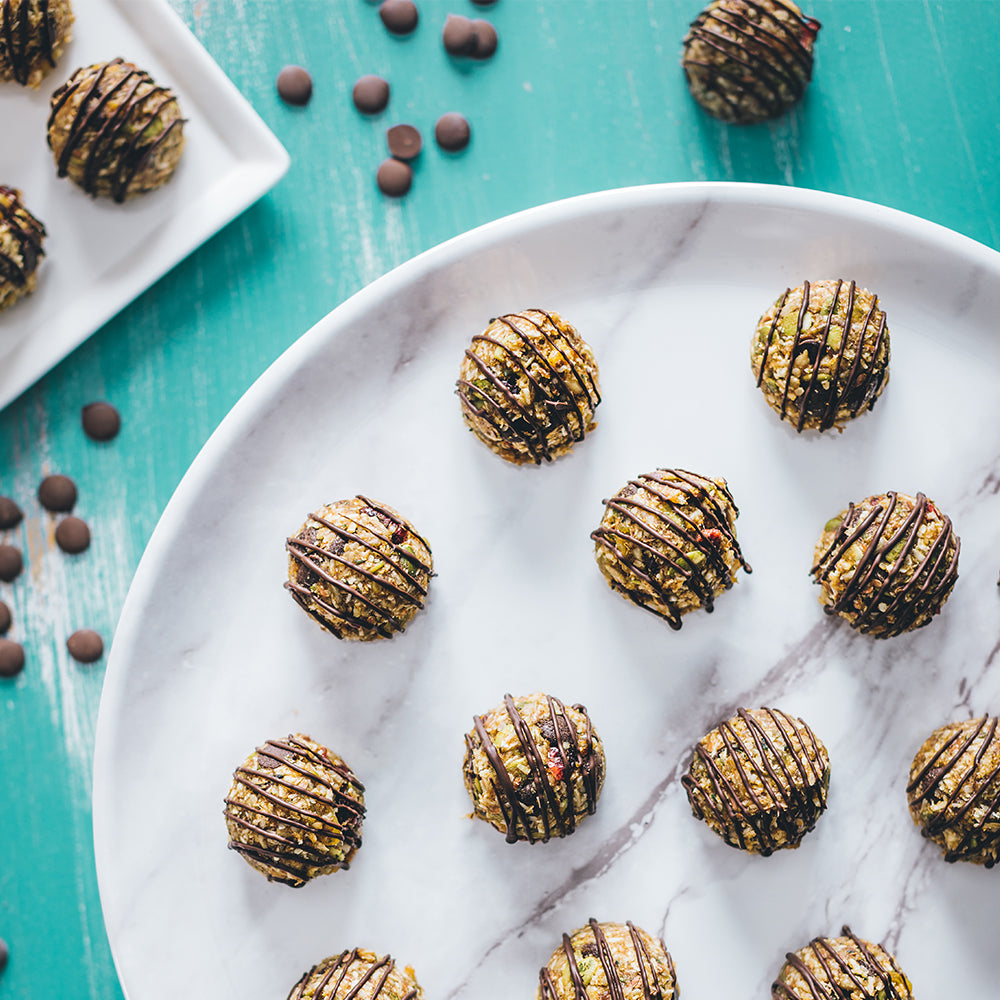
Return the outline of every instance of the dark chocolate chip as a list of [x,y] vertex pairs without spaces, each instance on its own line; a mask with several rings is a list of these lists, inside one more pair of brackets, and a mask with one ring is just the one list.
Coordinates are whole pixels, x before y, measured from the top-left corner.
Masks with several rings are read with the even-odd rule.
[[460,56],[469,56],[477,49],[477,36],[471,19],[460,15],[448,14],[442,33],[442,39],[445,50],[451,55]]
[[67,512],[72,510],[77,498],[77,490],[75,484],[69,477],[59,474],[55,474],[45,477],[41,483],[38,492],[38,498],[43,507],[51,512]]
[[394,197],[401,197],[409,191],[412,183],[412,170],[408,164],[393,158],[388,158],[381,163],[377,172],[377,182],[380,189],[384,194]]
[[473,58],[484,60],[493,56],[497,48],[498,42],[497,32],[491,22],[479,19],[471,21],[476,37],[476,47],[472,54]]
[[101,636],[95,631],[88,629],[80,629],[73,633],[67,640],[67,648],[73,658],[82,663],[91,663],[100,659],[103,654],[103,642]]
[[420,132],[413,126],[406,124],[401,124],[391,127],[387,132],[387,142],[389,150],[393,157],[402,160],[412,160],[419,154],[422,148],[422,138]]
[[472,2],[478,6],[490,6],[494,4],[497,0],[472,0]]
[[0,600],[0,636],[5,635],[10,629],[12,622],[12,615],[9,606],[4,602]]
[[310,74],[302,66],[290,65],[283,68],[277,76],[277,90],[280,97],[287,104],[299,106],[305,106],[312,97],[312,80]]
[[89,528],[85,521],[80,518],[71,515],[60,521],[56,528],[55,537],[58,546],[65,552],[71,554],[78,554],[86,550],[90,546],[91,536]]
[[390,85],[386,79],[376,75],[365,75],[358,79],[353,88],[353,100],[357,109],[364,114],[376,114],[384,110],[389,101],[390,93]]
[[19,576],[23,568],[22,552],[14,546],[7,544],[0,544],[0,581],[11,582]]
[[24,650],[20,644],[11,640],[0,638],[0,677],[12,677],[18,674],[24,667]]
[[458,151],[465,148],[470,141],[471,131],[468,121],[460,114],[456,112],[450,112],[441,116],[438,120],[435,127],[435,138],[440,147],[448,151]]
[[7,963],[9,956],[9,948],[6,942],[0,937],[0,973],[2,973]]
[[417,27],[419,16],[416,4],[409,0],[384,0],[379,9],[379,13],[385,27],[393,34],[404,35],[411,33]]
[[81,413],[83,430],[88,437],[96,441],[109,441],[116,437],[119,432],[121,424],[120,416],[117,410],[107,402],[97,401],[84,406]]
[[0,496],[0,530],[6,530],[14,527],[19,524],[23,517],[23,513],[17,503],[10,498],[5,496]]

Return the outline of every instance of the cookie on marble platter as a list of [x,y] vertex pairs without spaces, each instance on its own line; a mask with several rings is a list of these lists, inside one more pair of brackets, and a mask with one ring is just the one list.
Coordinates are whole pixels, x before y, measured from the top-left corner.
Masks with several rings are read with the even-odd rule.
[[369,950],[355,948],[324,959],[305,972],[288,994],[287,1000],[422,1000],[424,994],[416,979],[413,968],[401,967],[389,956],[380,956]]
[[10,81],[36,89],[44,78],[56,65],[71,38],[74,16],[70,0],[0,0],[0,82]]
[[0,312],[35,290],[37,283],[39,265],[44,254],[43,243],[46,233],[44,225],[24,205],[20,190],[0,185]]

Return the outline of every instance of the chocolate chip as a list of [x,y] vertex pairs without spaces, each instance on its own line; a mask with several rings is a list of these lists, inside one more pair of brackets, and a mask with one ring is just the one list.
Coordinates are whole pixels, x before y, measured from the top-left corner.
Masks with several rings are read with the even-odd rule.
[[51,512],[67,512],[72,510],[77,498],[77,492],[75,484],[69,477],[59,474],[46,476],[41,483],[38,492],[38,498],[43,507]]
[[116,437],[120,430],[121,420],[118,412],[111,404],[101,401],[96,401],[83,406],[81,416],[83,429],[86,435],[93,440],[102,442],[111,440]]
[[23,563],[21,551],[12,545],[6,544],[0,544],[0,581],[11,582],[19,576],[23,568]]
[[412,170],[408,164],[393,158],[388,158],[381,163],[378,169],[376,178],[379,188],[384,194],[394,197],[401,197],[409,191],[412,183]]
[[353,100],[357,109],[364,114],[376,114],[384,110],[389,101],[390,93],[390,86],[387,80],[377,75],[365,75],[358,79],[353,88]]
[[498,39],[497,33],[493,25],[488,21],[478,19],[471,21],[476,37],[476,47],[472,54],[472,58],[483,60],[492,57],[497,49]]
[[473,3],[479,6],[490,6],[494,4],[497,0],[472,0]]
[[438,144],[442,149],[454,152],[465,148],[470,141],[471,131],[468,121],[460,114],[456,112],[450,112],[441,116],[438,120],[435,127],[435,138]]
[[11,640],[0,638],[0,677],[12,677],[18,674],[24,667],[24,650],[20,644]]
[[409,0],[384,0],[379,9],[379,14],[386,28],[393,34],[404,35],[411,33],[417,27],[419,16],[416,4]]
[[276,84],[279,97],[287,104],[298,106],[305,106],[312,97],[312,80],[310,74],[302,66],[290,65],[283,68],[278,75]]
[[23,517],[23,513],[17,503],[10,498],[5,496],[0,496],[0,530],[6,530],[14,527],[19,524]]
[[389,150],[393,157],[402,160],[412,160],[419,154],[422,148],[422,138],[420,132],[413,126],[406,124],[401,124],[392,127],[387,132],[387,142]]
[[71,554],[78,554],[86,550],[90,546],[91,536],[89,528],[85,521],[80,518],[71,515],[60,521],[56,528],[55,537],[58,546],[65,552]]
[[73,633],[67,640],[67,648],[73,658],[82,663],[91,663],[100,659],[103,654],[103,642],[100,635],[95,631],[88,629],[80,629]]
[[6,942],[0,937],[0,973],[2,973],[7,963],[9,956],[9,948]]
[[12,623],[12,615],[9,606],[0,600],[0,636],[5,635],[9,630]]
[[445,50],[451,55],[460,56],[467,56],[472,54],[477,46],[477,36],[471,19],[460,15],[448,14],[442,33],[442,39]]

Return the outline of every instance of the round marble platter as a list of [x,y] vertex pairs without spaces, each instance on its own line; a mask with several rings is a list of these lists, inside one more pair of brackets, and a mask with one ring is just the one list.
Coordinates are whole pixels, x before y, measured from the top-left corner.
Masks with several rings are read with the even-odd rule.
[[[167,507],[135,577],[112,648],[98,721],[93,826],[101,897],[113,952],[128,999],[283,997],[310,964],[346,948],[363,945],[414,967],[429,1000],[533,997],[541,967],[565,932],[597,919],[634,922],[665,939],[684,995],[704,1000],[765,998],[786,952],[843,926],[893,949],[920,996],[990,997],[1000,976],[998,874],[944,860],[910,822],[904,792],[910,759],[926,735],[945,722],[1000,709],[999,645],[1000,489],[1000,255],[950,231],[882,207],[817,192],[755,185],[679,184],[616,190],[551,204],[485,226],[423,254],[373,283],[314,326],[257,381],[204,447]],[[714,614],[691,613],[679,633],[612,593],[594,565],[590,538],[607,497],[634,475],[666,465],[725,476],[741,509],[738,536],[753,570],[718,600]],[[542,468],[508,466],[465,430],[453,388],[463,350],[493,315],[532,307],[561,311],[593,346],[602,370],[598,429],[567,458]],[[469,814],[461,773],[464,732],[505,694],[541,690],[587,706],[607,748],[608,777],[597,812],[566,840],[514,845]],[[828,277],[852,278],[880,295],[892,334],[891,381],[875,408],[841,433],[798,435],[766,406],[749,371],[749,343],[757,318],[787,286]],[[943,613],[924,629],[889,641],[870,640],[822,613],[808,570],[822,524],[851,501],[887,489],[926,494],[951,516],[962,539],[960,579]],[[760,859],[730,848],[692,817],[680,783],[693,742],[740,706],[775,705],[805,718],[828,746],[833,768],[828,810],[800,848]],[[297,890],[267,882],[228,848],[221,806],[234,768],[256,744],[293,732],[306,732],[346,757],[368,788],[364,844],[351,868]],[[433,545],[436,572],[426,610],[396,639],[366,644],[341,642],[321,630],[284,592],[285,540],[319,504],[358,493],[395,505]]]

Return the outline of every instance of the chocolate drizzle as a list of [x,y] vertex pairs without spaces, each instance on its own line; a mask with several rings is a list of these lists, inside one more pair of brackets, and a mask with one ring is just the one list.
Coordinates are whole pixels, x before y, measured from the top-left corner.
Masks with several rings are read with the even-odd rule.
[[[299,888],[321,869],[348,868],[350,859],[361,844],[361,827],[365,812],[363,801],[364,786],[345,763],[312,746],[299,736],[289,735],[286,740],[270,740],[256,751],[255,765],[249,762],[236,769],[224,812],[231,836],[228,846],[246,857],[256,867],[265,869],[268,879]],[[235,786],[244,786],[252,795],[250,802],[233,797]],[[297,780],[279,776],[276,772],[281,766],[293,772]],[[236,839],[232,827],[246,831],[247,839]],[[307,799],[310,805],[295,805],[293,798]],[[286,790],[288,794],[268,790],[269,785]]]
[[[820,22],[777,0],[773,3],[744,0],[724,0],[706,7],[692,24],[684,43],[683,66],[689,85],[696,97],[707,87],[723,106],[708,109],[725,121],[746,122],[775,117],[800,99],[811,77],[813,64],[812,43],[821,27]],[[787,13],[788,21],[776,16],[775,7]]]
[[[682,608],[668,583],[679,578],[707,612],[713,611],[716,588],[727,589],[734,583],[725,554],[727,550],[748,574],[753,570],[744,559],[728,516],[727,507],[734,519],[740,514],[727,487],[681,469],[661,469],[634,479],[611,499],[602,501],[607,510],[601,524],[590,537],[641,581],[641,588],[626,588],[618,580],[610,579],[611,586],[640,606],[663,618],[675,631],[681,627]],[[616,541],[635,549],[627,561],[622,558]],[[704,519],[701,525],[683,507],[694,507]],[[619,528],[609,516],[612,511],[627,525]],[[636,499],[640,490],[652,496],[652,500]],[[725,497],[722,503],[711,493],[713,487]],[[684,495],[680,503],[671,496],[678,491]]]
[[[945,846],[944,860],[951,863],[960,860],[981,860],[987,869],[996,865],[1000,851],[1000,748],[997,744],[998,717],[986,716],[955,727],[951,733],[921,768],[912,774],[906,790],[911,809],[916,817],[926,805],[933,813],[922,825],[922,835]],[[983,766],[984,759],[991,754],[996,762],[988,769]],[[949,833],[957,834],[957,840],[945,837]],[[979,819],[974,818],[977,810],[983,811]],[[956,773],[961,765],[965,768],[961,774]]]
[[[176,111],[177,97],[171,90],[157,85],[149,74],[117,57],[107,63],[78,70],[52,97],[48,123],[50,148],[56,152],[58,173],[61,178],[70,174],[90,196],[107,193],[118,203],[125,200],[136,177],[155,160],[157,153],[186,123]],[[64,141],[58,149],[53,143],[53,127],[64,106],[72,108],[70,120],[58,129],[65,128]],[[82,169],[70,168],[77,150],[83,158]]]
[[[720,829],[727,843],[768,856],[777,848],[797,846],[804,834],[812,830],[826,806],[826,751],[810,728],[800,721],[777,709],[765,708],[751,712],[741,708],[735,717],[717,728],[724,752],[736,771],[736,780],[719,765],[720,752],[712,753],[705,738],[696,745],[691,767],[682,780],[695,816]],[[767,717],[782,736],[776,742],[760,717]],[[734,724],[742,720],[747,736]]]
[[[592,367],[574,346],[575,331],[544,310],[532,308],[522,313],[499,316],[489,324],[500,323],[517,337],[517,350],[487,332],[473,337],[471,347],[465,351],[465,356],[489,385],[487,390],[460,376],[456,390],[465,412],[491,428],[497,439],[510,442],[517,451],[523,451],[537,464],[550,461],[565,449],[566,440],[578,442],[583,440],[601,397]],[[489,363],[476,352],[476,344],[484,344],[501,353],[510,374],[499,371],[496,363]],[[553,352],[566,364],[566,374],[560,371],[550,359]],[[522,383],[528,387],[529,403],[521,402]],[[527,323],[538,335],[529,335],[516,324]],[[582,393],[574,390],[567,378],[568,373],[582,389]],[[565,434],[552,438],[555,429],[562,429]],[[545,318],[539,321],[532,313]]]
[[[571,938],[564,933],[562,937],[562,947],[573,988],[572,1000],[588,1000],[590,995],[576,954],[577,945],[583,955],[596,954],[604,971],[607,993],[611,1000],[625,1000],[627,983],[623,977],[602,925],[591,917],[587,924],[594,941],[580,946],[580,939],[587,931],[579,931]],[[670,1000],[676,996],[674,985],[676,981],[674,965],[669,954],[660,942],[669,974],[670,992],[664,994],[653,958],[641,933],[630,920],[626,925],[633,951],[635,964],[641,980],[644,1000]],[[539,971],[539,1000],[569,1000],[569,996],[560,990],[550,969],[547,965]],[[633,970],[626,965],[626,974]]]
[[[772,985],[771,993],[773,1000],[855,1000],[877,996],[881,1000],[914,1000],[908,981],[893,957],[886,951],[859,938],[845,925],[840,939],[817,937],[801,952],[786,954],[786,966],[799,974],[809,992],[806,996],[798,990],[794,992],[787,986],[782,975]],[[868,975],[877,976],[876,992],[872,991]],[[865,967],[856,971],[859,956]],[[898,991],[896,980],[901,984],[905,992]]]
[[[47,62],[51,68],[55,66],[54,49],[58,32],[58,26],[48,0],[0,0],[0,55],[5,56],[13,79],[21,85],[27,85],[32,70],[38,62]],[[37,25],[32,25],[31,12],[33,8],[38,11]]]
[[[306,972],[291,990],[287,1000],[355,1000],[364,989],[367,1000],[377,1000],[385,989],[388,995],[387,985],[395,970],[395,963],[391,956],[367,958],[355,948],[323,961]],[[420,994],[415,986],[411,986],[404,994],[391,993],[391,1000],[414,1000]],[[363,966],[364,970],[353,983],[349,983],[350,973],[359,971],[358,966]]]
[[10,237],[17,245],[17,256],[5,250],[0,239],[0,280],[6,281],[18,288],[23,288],[36,269],[40,257],[44,255],[42,243],[46,233],[44,225],[22,206],[19,191],[0,184],[0,231]]
[[[854,418],[863,410],[872,408],[883,386],[888,368],[888,334],[884,312],[878,309],[878,297],[873,294],[859,334],[854,333],[853,322],[858,287],[853,280],[847,284],[843,311],[841,315],[841,292],[844,288],[844,281],[838,278],[821,333],[803,328],[809,312],[811,284],[805,280],[792,344],[789,353],[779,415],[782,420],[787,416],[794,419],[797,432],[802,432],[809,417],[818,421],[818,431],[828,430],[845,417]],[[761,385],[767,369],[768,357],[791,290],[787,288],[775,308],[757,374],[757,386]],[[802,391],[797,400],[797,409],[789,410],[789,396],[796,360],[804,351],[812,362],[811,372],[799,376]],[[834,332],[840,336],[827,387],[821,381],[820,370],[831,355],[830,343]],[[854,351],[854,360],[844,367],[849,347]],[[870,362],[864,362],[865,353],[870,354]]]
[[[342,505],[336,510],[340,524],[318,512],[311,513],[304,529],[296,536],[286,540],[286,549],[298,567],[294,578],[284,584],[298,604],[319,623],[342,639],[344,635],[373,630],[380,636],[387,638],[404,629],[407,620],[392,611],[385,597],[420,610],[427,593],[426,578],[432,573],[431,565],[401,545],[412,536],[430,554],[428,542],[413,531],[411,526],[392,510],[358,494],[355,499],[385,527],[382,531],[369,521],[364,523]],[[381,559],[384,567],[377,573],[352,562],[343,555],[348,542]],[[342,566],[352,576],[360,576],[372,584],[369,593],[337,576],[330,564]],[[326,528],[336,539],[325,548],[317,543],[315,529],[308,527],[313,522]],[[340,600],[328,599],[310,588],[320,579],[339,596]],[[355,604],[362,606],[361,614],[354,611]],[[354,531],[343,525],[353,522]],[[361,535],[361,530],[374,539]]]
[[[928,623],[939,610],[957,580],[960,540],[954,532],[950,518],[937,511],[924,494],[918,493],[915,499],[891,491],[864,502],[871,505],[866,512],[852,503],[824,552],[810,571],[817,583],[826,581],[838,563],[856,543],[864,546],[850,576],[825,610],[829,613],[853,614],[852,625],[860,631],[880,638],[891,637]],[[904,572],[903,565],[917,544],[931,512],[939,513],[941,526],[917,566]],[[894,530],[889,526],[897,507],[911,505],[902,522]]]
[[[481,746],[493,770],[492,787],[506,826],[506,839],[509,844],[519,840],[547,842],[553,835],[563,837],[573,832],[578,824],[576,797],[582,792],[588,815],[595,811],[603,778],[603,762],[587,710],[580,704],[571,707],[583,717],[583,734],[579,732],[559,699],[545,695],[549,718],[539,727],[549,747],[540,747],[510,694],[505,694],[504,705],[530,773],[528,779],[519,781],[511,774],[485,726],[483,716],[474,716],[474,730],[465,736],[467,749],[465,766],[468,782],[475,779],[473,754]],[[558,791],[562,789],[566,805],[560,808]],[[577,743],[583,736],[582,749]]]

